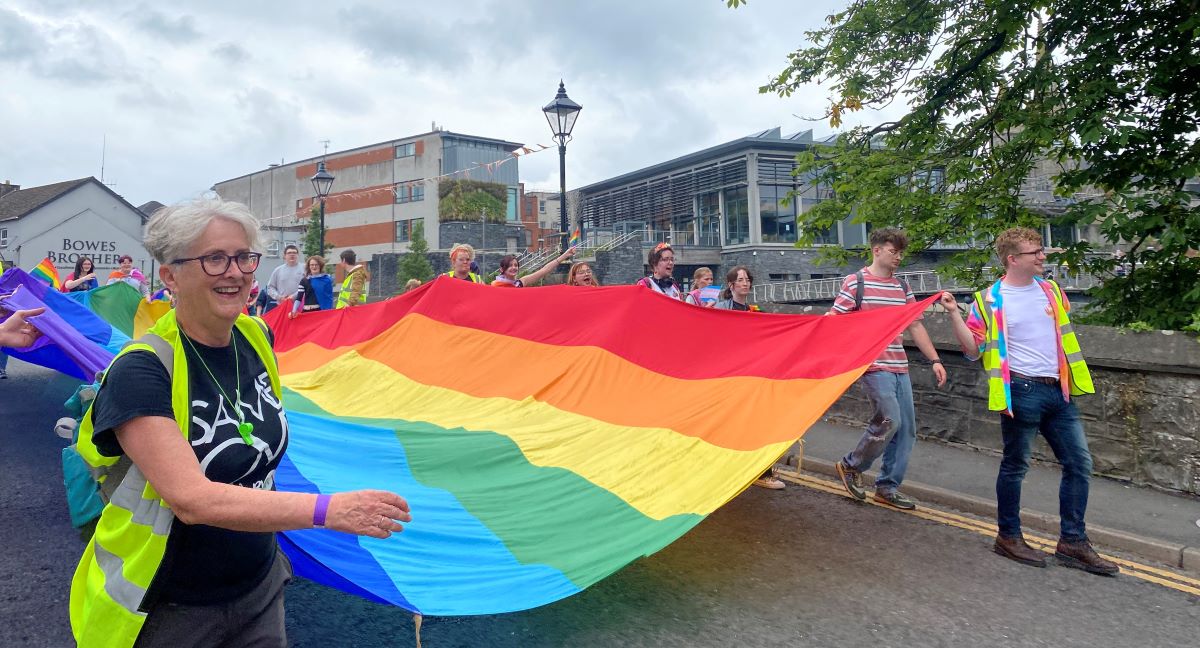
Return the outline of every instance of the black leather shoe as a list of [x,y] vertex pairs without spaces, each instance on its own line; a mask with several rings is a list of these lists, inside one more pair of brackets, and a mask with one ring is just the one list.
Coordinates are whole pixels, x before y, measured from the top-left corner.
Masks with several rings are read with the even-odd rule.
[[1024,540],[1022,535],[1010,538],[997,535],[993,548],[995,553],[1025,565],[1046,568],[1046,562],[1042,553],[1032,548]]

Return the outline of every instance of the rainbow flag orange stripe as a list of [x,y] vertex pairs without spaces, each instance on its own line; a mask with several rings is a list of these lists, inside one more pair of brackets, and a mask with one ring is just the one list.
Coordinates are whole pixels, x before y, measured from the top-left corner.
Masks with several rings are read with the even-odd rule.
[[56,290],[62,290],[62,285],[58,272],[52,261],[47,256],[36,266],[30,271],[30,275],[45,282],[51,286]]
[[[290,447],[276,476],[279,489],[315,492],[384,487],[408,498],[415,518],[404,532],[382,541],[317,530],[286,532],[281,540],[300,574],[373,600],[435,615],[488,614],[532,608],[576,593],[633,561],[669,544],[745,488],[800,437],[928,303],[835,317],[752,314],[696,308],[635,287],[574,288],[564,286],[507,291],[443,279],[382,303],[288,319],[275,311],[267,317],[275,332],[290,427]],[[689,342],[714,353],[685,353]]]

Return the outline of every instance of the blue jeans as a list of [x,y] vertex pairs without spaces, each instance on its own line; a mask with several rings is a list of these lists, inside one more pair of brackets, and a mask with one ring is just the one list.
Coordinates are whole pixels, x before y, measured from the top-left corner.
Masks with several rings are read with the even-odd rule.
[[998,527],[1001,536],[1014,537],[1021,535],[1020,512],[1021,485],[1028,468],[1032,442],[1038,432],[1044,436],[1063,468],[1059,491],[1060,531],[1062,540],[1074,542],[1087,540],[1084,520],[1088,498],[1090,477],[1093,465],[1083,428],[1074,402],[1065,401],[1060,387],[1013,376],[1011,382],[1013,418],[1001,413],[1001,428],[1003,439],[1003,457],[996,482]]
[[863,375],[859,381],[864,389],[873,408],[873,412],[864,433],[855,449],[845,456],[842,461],[847,466],[860,472],[868,470],[877,458],[882,455],[883,461],[875,486],[878,492],[886,493],[897,490],[904,477],[915,440],[915,414],[910,377],[907,373],[894,373],[886,371],[873,371]]

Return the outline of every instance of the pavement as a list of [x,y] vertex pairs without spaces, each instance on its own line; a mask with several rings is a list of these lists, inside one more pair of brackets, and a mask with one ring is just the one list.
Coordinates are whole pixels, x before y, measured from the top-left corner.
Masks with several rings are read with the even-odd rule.
[[[1086,520],[1090,539],[1097,546],[1120,551],[1168,566],[1200,573],[1200,497],[1171,493],[1100,477],[1092,477]],[[917,440],[901,490],[918,501],[995,519],[995,483],[1000,456],[970,448]],[[1034,461],[1027,475],[1022,492],[1022,522],[1024,527],[1054,536],[1058,533],[1058,487],[1061,473],[1058,464]],[[801,466],[803,470],[836,478],[834,463],[855,446],[862,432],[861,428],[822,422],[811,427],[804,438]],[[874,472],[869,471],[864,479],[866,485],[873,484]]]

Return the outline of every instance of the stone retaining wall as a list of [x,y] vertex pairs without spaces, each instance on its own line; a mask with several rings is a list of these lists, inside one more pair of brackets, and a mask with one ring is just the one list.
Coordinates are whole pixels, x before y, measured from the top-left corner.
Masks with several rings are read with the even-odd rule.
[[[1108,327],[1077,326],[1077,335],[1091,371],[1097,393],[1077,398],[1097,475],[1200,496],[1200,344],[1195,337],[1173,332],[1131,333]],[[954,342],[946,313],[926,313],[925,322],[950,377],[945,388],[937,389],[929,365],[914,362],[911,366],[919,438],[970,447],[999,455],[1002,447],[998,414],[987,410],[985,376],[979,364],[967,362]],[[826,414],[828,420],[858,426],[863,424],[869,409],[864,394],[855,384]],[[1034,451],[1034,458],[1054,462],[1053,454],[1040,435]],[[909,345],[909,359],[922,358],[920,351]]]

